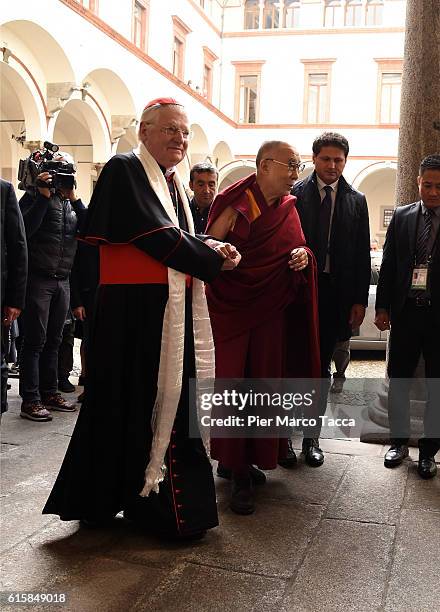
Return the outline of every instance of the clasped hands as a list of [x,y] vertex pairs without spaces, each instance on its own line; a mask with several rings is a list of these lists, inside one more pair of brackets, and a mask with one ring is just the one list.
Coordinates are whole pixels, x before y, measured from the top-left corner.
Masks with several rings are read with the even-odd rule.
[[300,271],[306,268],[308,264],[308,256],[307,252],[304,248],[300,247],[301,248],[296,248],[292,250],[290,254],[291,258],[288,263],[290,268],[295,271]]
[[210,238],[205,241],[206,245],[212,248],[225,260],[222,266],[222,271],[226,271],[234,269],[239,263],[241,259],[241,254],[237,251],[235,247],[229,243],[221,242]]

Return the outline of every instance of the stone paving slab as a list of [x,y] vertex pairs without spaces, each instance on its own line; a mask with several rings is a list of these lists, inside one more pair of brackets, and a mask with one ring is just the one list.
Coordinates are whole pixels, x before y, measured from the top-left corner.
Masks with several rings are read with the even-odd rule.
[[51,412],[54,420],[46,422],[34,422],[20,417],[18,412],[10,410],[3,415],[1,425],[1,441],[10,445],[22,445],[31,444],[38,440],[48,437],[55,433],[62,433],[67,435],[71,435],[78,415],[78,411],[73,413]]
[[235,610],[239,612],[278,612],[279,604],[285,588],[285,582],[281,580],[221,569],[185,563],[179,566],[158,586],[153,594],[137,601],[131,610],[140,611],[169,612],[173,610],[180,612],[222,612]]
[[[291,469],[277,468],[276,470],[266,471],[267,481],[265,485],[256,487],[256,492],[259,499],[275,499],[294,500],[308,504],[324,505],[328,504],[350,462],[350,458],[343,455],[330,455],[326,457],[325,463],[320,468],[312,468],[305,463],[302,457],[299,457],[297,465]],[[216,487],[218,499],[227,503],[229,502],[231,485],[229,481],[216,477]],[[214,466],[214,475],[216,469]]]
[[160,570],[138,566],[113,559],[98,556],[89,560],[82,566],[67,574],[58,576],[50,585],[50,592],[66,593],[66,603],[62,605],[31,606],[37,612],[91,612],[120,612],[124,610],[133,610],[133,602],[142,597],[145,592],[153,591],[164,577],[164,573]]
[[325,438],[319,440],[320,448],[326,453],[330,453],[345,454],[353,456],[370,456],[374,457],[379,455],[381,451],[381,445],[360,442],[359,439],[323,439]]
[[298,502],[279,500],[275,502],[258,498],[255,514],[240,517],[220,504],[219,510],[221,527],[211,532],[208,539],[204,545],[192,550],[187,557],[193,562],[240,571],[244,571],[274,577],[291,577],[299,563],[324,510],[322,506],[302,504]]
[[[436,477],[432,479],[428,480],[421,479],[417,472],[416,465],[410,465],[408,477],[408,481],[403,504],[403,508],[408,509],[413,509],[428,510],[440,512],[440,477]],[[439,538],[440,541],[440,533]]]
[[395,530],[394,526],[359,523],[351,521],[323,520],[317,533],[294,580],[288,588],[281,610],[285,612],[364,612],[378,610],[381,604],[387,575],[387,569]]
[[373,457],[354,457],[349,468],[345,474],[338,490],[327,511],[326,517],[390,524],[396,524],[403,501],[404,491],[407,478],[407,467],[405,463],[394,469],[384,468],[382,459]]
[[52,433],[41,439],[36,440],[32,443],[27,444],[14,447],[2,457],[1,484],[1,491],[2,495],[13,492],[21,482],[26,480],[39,473],[49,473],[53,474],[53,483],[61,465],[70,437],[57,435],[57,433]]
[[213,530],[209,530],[205,538],[201,541],[190,542],[183,544],[168,542],[158,539],[147,533],[139,527],[124,520],[119,539],[107,550],[107,556],[131,563],[135,564],[144,565],[159,569],[169,569],[178,561],[183,562],[193,550],[209,546],[209,543],[212,537]]
[[51,474],[37,474],[22,482],[17,486],[17,490],[11,494],[7,494],[0,499],[0,509],[2,520],[0,548],[0,552],[7,550],[22,540],[26,537],[31,535],[38,530],[43,528],[53,520],[53,517],[46,515],[42,515],[41,511],[48,496],[53,478]]
[[21,541],[2,555],[1,564],[1,590],[36,591],[44,592],[46,587],[50,584],[59,576],[68,575],[74,570],[91,559],[109,550],[121,536],[123,520],[115,521],[111,528],[93,530],[81,528],[77,521],[64,522],[52,517],[52,521],[45,527],[29,537]]
[[398,528],[389,588],[387,595],[385,608],[385,612],[433,612],[440,609],[440,583],[439,579],[440,557],[440,513],[418,510],[403,510]]

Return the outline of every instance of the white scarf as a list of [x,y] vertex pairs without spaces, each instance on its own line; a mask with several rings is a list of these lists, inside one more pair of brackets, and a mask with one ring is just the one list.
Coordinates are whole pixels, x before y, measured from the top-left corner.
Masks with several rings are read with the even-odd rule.
[[[140,495],[146,498],[151,491],[159,493],[159,484],[164,478],[166,470],[164,459],[168,447],[181,393],[184,351],[186,275],[168,267],[168,275],[169,295],[164,314],[158,379],[158,389],[151,421],[153,436],[149,460],[145,473],[145,483]],[[192,278],[192,302],[196,376],[197,380],[215,378],[215,358],[213,338],[205,294],[204,284],[200,279]],[[178,219],[165,178],[159,166],[141,142],[139,147],[133,151],[141,161],[151,186],[168,216],[178,228]],[[179,176],[176,172],[174,179],[185,214],[190,234],[194,236],[194,225],[186,194]]]

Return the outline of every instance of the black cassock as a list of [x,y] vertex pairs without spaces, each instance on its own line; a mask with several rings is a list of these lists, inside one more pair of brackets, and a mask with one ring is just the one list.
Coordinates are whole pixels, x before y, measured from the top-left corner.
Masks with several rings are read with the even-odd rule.
[[[194,418],[195,406],[189,404],[189,378],[195,377],[195,369],[190,288],[186,295],[185,341],[182,390],[170,443],[165,458],[167,469],[165,481],[161,483],[159,495],[153,492],[146,498],[139,497],[144,481],[144,472],[149,459],[152,435],[151,424],[152,409],[156,398],[163,318],[168,296],[168,285],[160,282],[122,284],[113,281],[99,286],[88,356],[86,398],[82,406],[71,441],[55,484],[43,510],[44,514],[58,514],[62,520],[84,519],[97,520],[113,516],[122,510],[130,517],[140,521],[159,534],[184,535],[214,527],[218,524],[212,469],[200,439],[188,437],[189,418]],[[181,204],[178,211],[180,228],[174,227],[150,185],[141,162],[133,153],[114,156],[102,170],[93,195],[83,233],[84,238],[101,245],[135,245],[135,255],[141,251],[169,267],[208,282],[219,273],[223,260],[210,247],[186,232],[186,223]],[[122,275],[132,273],[130,259],[125,255]]]

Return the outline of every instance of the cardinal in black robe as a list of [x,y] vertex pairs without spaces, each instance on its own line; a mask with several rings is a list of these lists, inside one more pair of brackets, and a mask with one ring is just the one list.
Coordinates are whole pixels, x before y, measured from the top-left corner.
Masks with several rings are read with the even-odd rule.
[[157,99],[147,105],[141,119],[139,133],[140,147],[131,153],[116,155],[103,168],[94,191],[82,237],[100,248],[100,281],[90,339],[86,395],[62,467],[42,513],[58,514],[62,520],[79,519],[89,524],[107,521],[120,512],[159,535],[181,538],[197,537],[218,524],[212,469],[200,437],[190,437],[190,422],[195,420],[195,405],[189,401],[189,381],[196,376],[211,377],[214,373],[214,352],[203,284],[212,280],[223,270],[235,267],[240,257],[233,247],[207,238],[194,236],[191,215],[181,181],[173,167],[182,160],[188,145],[188,121],[182,106],[172,99]]

